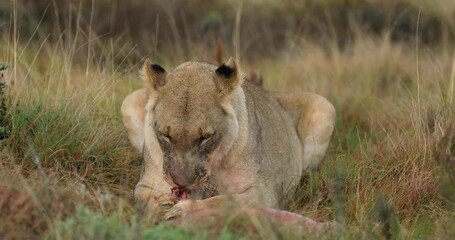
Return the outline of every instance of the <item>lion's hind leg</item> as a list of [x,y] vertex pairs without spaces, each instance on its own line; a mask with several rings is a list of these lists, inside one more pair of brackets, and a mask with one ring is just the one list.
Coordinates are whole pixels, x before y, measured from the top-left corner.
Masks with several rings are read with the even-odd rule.
[[294,119],[300,140],[302,144],[303,168],[303,172],[317,167],[325,156],[335,124],[335,109],[331,103],[321,96],[309,93],[291,93],[289,94],[278,94],[275,96],[279,103],[286,111]]
[[121,113],[124,126],[127,130],[129,139],[133,147],[141,153],[143,149],[144,137],[144,126],[146,111],[145,107],[148,99],[148,95],[147,90],[144,88],[135,91],[127,96],[124,100],[121,107]]

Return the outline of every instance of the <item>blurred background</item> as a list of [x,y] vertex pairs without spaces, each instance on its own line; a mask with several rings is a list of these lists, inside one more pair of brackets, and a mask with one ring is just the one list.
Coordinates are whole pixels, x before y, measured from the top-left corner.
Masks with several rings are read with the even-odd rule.
[[[416,38],[420,39],[422,44],[429,46],[446,46],[455,39],[455,1],[447,0],[426,1],[422,0],[273,0],[229,1],[217,0],[213,1],[195,0],[181,1],[135,0],[127,1],[113,0],[57,1],[43,0],[27,1],[16,0],[0,2],[0,31],[3,37],[8,36],[12,27],[17,28],[20,40],[25,41],[47,37],[52,41],[66,41],[80,31],[87,40],[93,36],[102,41],[113,37],[118,42],[134,48],[134,53],[128,57],[132,58],[148,54],[161,58],[174,57],[183,60],[196,56],[200,58],[211,58],[218,41],[222,42],[224,50],[232,52],[237,37],[242,57],[251,60],[262,57],[279,55],[291,45],[303,40],[313,41],[329,49],[334,44],[342,48],[358,37],[366,35],[381,36],[388,33],[391,40],[414,44]],[[18,21],[12,26],[12,17]]]

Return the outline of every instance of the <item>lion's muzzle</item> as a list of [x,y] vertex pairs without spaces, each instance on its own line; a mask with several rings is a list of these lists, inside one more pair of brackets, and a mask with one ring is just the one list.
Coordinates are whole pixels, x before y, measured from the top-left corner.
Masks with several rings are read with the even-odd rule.
[[170,164],[165,164],[165,171],[174,184],[180,187],[195,187],[201,184],[206,179],[208,174],[206,168],[200,164],[196,164],[191,162],[172,161],[174,162]]

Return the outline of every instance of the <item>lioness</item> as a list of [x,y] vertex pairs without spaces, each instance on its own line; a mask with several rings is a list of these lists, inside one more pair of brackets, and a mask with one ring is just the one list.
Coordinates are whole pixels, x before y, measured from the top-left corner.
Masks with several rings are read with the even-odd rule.
[[[318,95],[306,93],[272,94],[244,80],[234,60],[230,58],[227,62],[219,66],[198,62],[186,62],[169,72],[147,59],[143,65],[142,74],[147,87],[131,93],[123,102],[121,109],[122,117],[132,145],[143,154],[142,174],[134,193],[137,203],[145,209],[153,210],[167,204],[174,205],[164,216],[170,218],[196,210],[217,205],[224,199],[234,202],[256,207],[280,208],[282,204],[282,197],[286,190],[298,183],[301,176],[309,169],[318,166],[324,156],[329,143],[334,126],[335,110],[330,102]],[[180,200],[170,191],[174,187],[182,187],[188,194],[188,200]]]

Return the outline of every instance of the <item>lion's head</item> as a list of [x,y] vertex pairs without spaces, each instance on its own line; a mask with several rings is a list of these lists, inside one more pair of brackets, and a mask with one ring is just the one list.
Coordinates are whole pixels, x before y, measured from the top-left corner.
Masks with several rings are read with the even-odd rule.
[[148,116],[145,127],[152,128],[155,136],[163,153],[163,171],[169,184],[191,189],[198,186],[207,179],[210,174],[211,166],[215,161],[220,161],[229,151],[238,137],[239,125],[234,106],[234,94],[243,81],[232,57],[225,63],[218,67],[210,64],[195,62],[188,62],[181,65],[170,72],[166,72],[162,67],[147,60],[145,61],[142,72],[149,91],[149,101],[146,108]]

